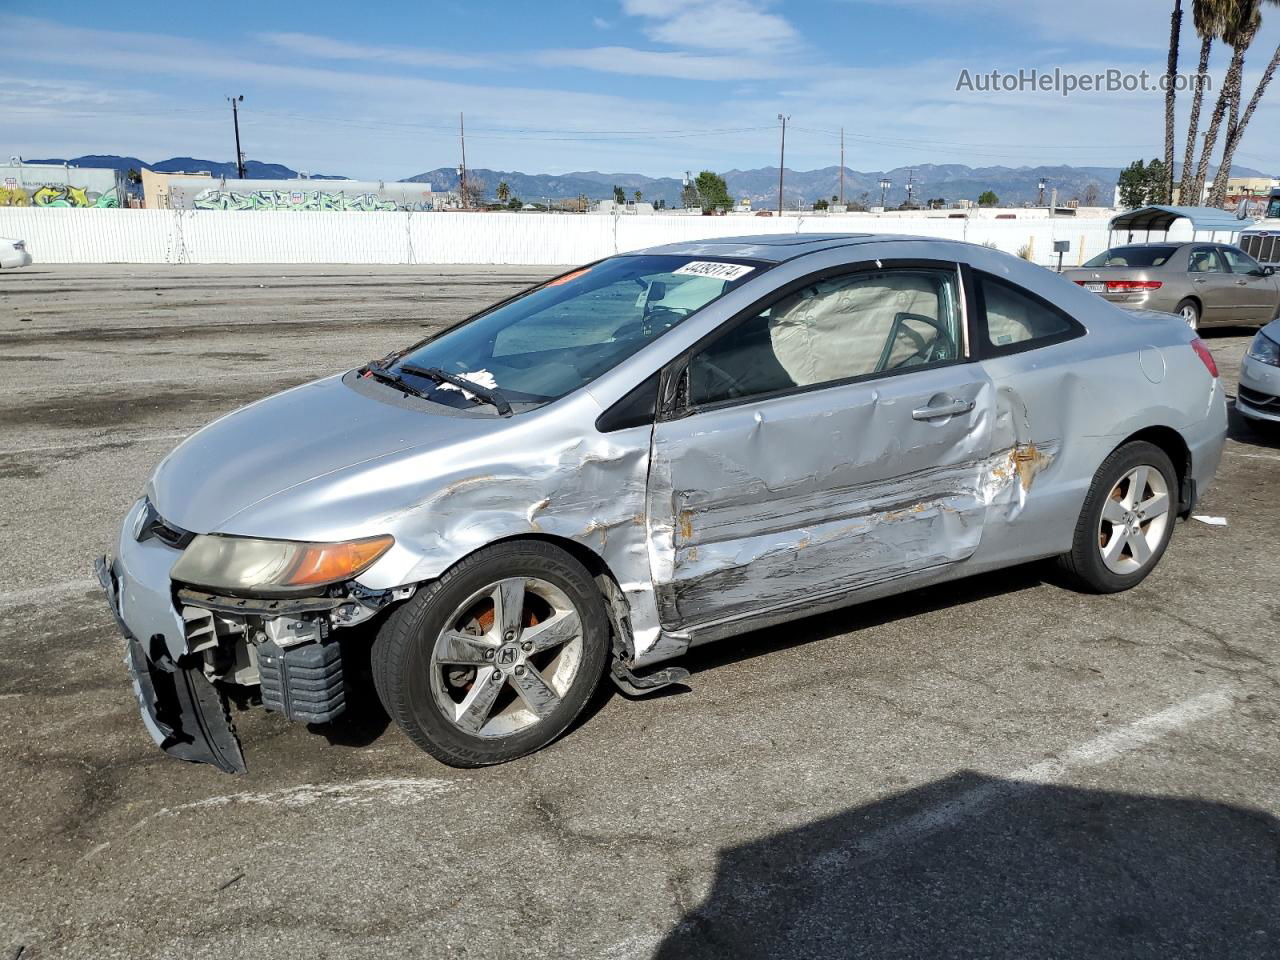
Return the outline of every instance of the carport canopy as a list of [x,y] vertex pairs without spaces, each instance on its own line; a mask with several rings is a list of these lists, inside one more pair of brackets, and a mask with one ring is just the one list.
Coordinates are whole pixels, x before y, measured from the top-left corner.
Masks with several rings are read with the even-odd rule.
[[1114,217],[1109,224],[1109,231],[1122,230],[1132,232],[1138,230],[1167,232],[1175,221],[1185,218],[1190,221],[1194,235],[1203,231],[1237,233],[1246,228],[1250,221],[1239,219],[1233,212],[1210,207],[1192,206],[1172,206],[1154,205],[1133,210]]

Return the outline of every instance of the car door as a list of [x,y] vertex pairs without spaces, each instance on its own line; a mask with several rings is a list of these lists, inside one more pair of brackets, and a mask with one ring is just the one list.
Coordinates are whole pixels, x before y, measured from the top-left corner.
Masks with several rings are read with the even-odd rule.
[[1237,248],[1223,245],[1219,250],[1231,273],[1235,304],[1237,308],[1234,320],[1263,324],[1268,323],[1277,316],[1278,300],[1276,283],[1273,277],[1264,275],[1260,263]]
[[976,551],[983,529],[993,404],[991,385],[978,364],[969,361],[963,276],[957,265],[932,262],[877,263],[814,275],[788,285],[725,325],[664,370],[662,406],[654,431],[647,505],[651,564],[664,629],[688,629],[837,598],[867,585],[959,563]]
[[1201,322],[1234,322],[1239,305],[1239,297],[1234,281],[1218,248],[1213,246],[1206,245],[1193,247],[1189,254],[1188,265],[1188,278],[1194,293],[1201,303]]

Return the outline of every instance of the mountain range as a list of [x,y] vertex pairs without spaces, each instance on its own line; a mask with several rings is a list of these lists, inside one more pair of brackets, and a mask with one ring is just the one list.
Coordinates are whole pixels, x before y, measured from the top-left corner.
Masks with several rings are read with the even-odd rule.
[[[844,170],[845,202],[872,205],[880,203],[880,182],[883,177],[892,182],[885,201],[892,207],[904,202],[909,177],[917,203],[940,197],[949,202],[961,199],[976,200],[983,191],[994,191],[1001,204],[1037,203],[1040,199],[1039,181],[1046,180],[1045,203],[1056,187],[1060,202],[1089,199],[1096,192],[1097,202],[1109,206],[1121,168],[1100,166],[972,167],[960,164],[924,164],[881,171]],[[482,183],[484,195],[492,196],[500,182],[507,182],[513,196],[529,201],[573,198],[582,195],[592,199],[612,198],[615,184],[631,199],[638,190],[644,200],[680,206],[683,183],[681,178],[581,171],[563,174],[538,174],[477,168],[468,170],[469,179]],[[235,164],[179,156],[156,163],[114,155],[86,155],[70,159],[30,160],[25,162],[177,172],[208,171],[215,176],[236,178]],[[832,166],[808,171],[784,170],[784,202],[789,206],[839,195],[840,168]],[[730,193],[735,199],[748,197],[755,206],[772,207],[777,201],[778,167],[723,172]],[[407,178],[404,182],[426,183],[439,192],[458,189],[457,168],[441,167]],[[285,165],[248,160],[245,173],[252,179],[293,179],[299,174]],[[1258,170],[1233,166],[1233,176],[1263,176]],[[348,178],[312,173],[310,179],[339,180]]]
[[[149,163],[132,156],[104,155],[85,155],[68,159],[23,159],[23,163],[40,164],[68,164],[81,167],[108,168],[126,171],[130,169],[149,170],[160,173],[207,172],[212,176],[234,178],[238,176],[235,162],[213,161],[189,157],[176,157],[155,163]],[[284,165],[250,160],[245,160],[246,176],[252,179],[293,179],[298,177],[298,172]],[[320,174],[309,174],[311,179],[349,179],[345,177]]]

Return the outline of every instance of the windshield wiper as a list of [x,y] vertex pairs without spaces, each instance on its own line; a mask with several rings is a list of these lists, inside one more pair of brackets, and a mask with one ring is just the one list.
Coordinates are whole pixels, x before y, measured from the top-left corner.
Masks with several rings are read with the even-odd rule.
[[397,374],[370,363],[366,368],[368,375],[377,380],[388,384],[408,395],[424,399],[430,399],[427,394],[406,382]]
[[437,367],[420,367],[402,363],[400,369],[405,372],[425,377],[460,388],[494,407],[502,417],[509,417],[513,415],[513,411],[509,403],[498,389],[486,387],[464,377],[449,373]]

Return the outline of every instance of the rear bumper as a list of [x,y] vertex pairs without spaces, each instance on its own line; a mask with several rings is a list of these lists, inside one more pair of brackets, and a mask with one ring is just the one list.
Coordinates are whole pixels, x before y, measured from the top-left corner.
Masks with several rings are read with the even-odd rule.
[[1190,455],[1189,488],[1190,497],[1184,497],[1180,513],[1185,516],[1194,508],[1196,498],[1204,492],[1211,483],[1220,465],[1228,433],[1228,423],[1225,391],[1220,379],[1215,379],[1207,416],[1197,423],[1182,431]]
[[121,598],[131,595],[117,562],[101,556],[95,564],[98,579],[107,597],[109,606],[125,639],[125,662],[145,727],[157,745],[169,755],[188,761],[209,763],[229,773],[243,773],[246,768],[240,745],[230,720],[226,698],[204,675],[200,665],[183,667],[169,655],[165,637],[156,633],[143,642],[131,629],[121,613]]

